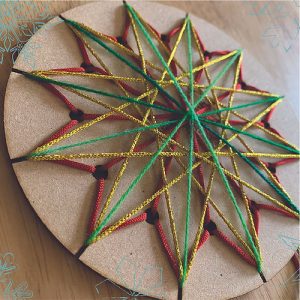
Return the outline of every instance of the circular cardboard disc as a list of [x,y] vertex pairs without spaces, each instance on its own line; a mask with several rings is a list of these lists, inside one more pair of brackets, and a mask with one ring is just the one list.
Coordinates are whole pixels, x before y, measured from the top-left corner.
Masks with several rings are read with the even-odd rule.
[[[96,191],[95,180],[90,174],[47,162],[24,161],[13,165],[15,172],[27,198],[41,219],[62,244],[74,254],[79,250],[85,239],[87,226]],[[79,259],[100,274],[121,285],[156,298],[177,299],[177,281],[167,260],[154,226],[145,222],[117,231],[88,247]],[[56,97],[36,82],[30,80],[19,74],[12,73],[9,80],[5,100],[5,127],[7,144],[11,159],[28,154],[69,120],[69,112]],[[263,282],[256,269],[246,263],[233,251],[212,236],[203,246],[197,255],[193,266],[184,287],[184,299],[226,299],[238,296],[259,287]],[[55,18],[33,36],[20,54],[14,67],[26,71],[73,67],[80,67],[82,59],[72,32],[59,18]],[[259,237],[263,259],[263,272],[268,281],[286,264],[293,254],[279,238],[279,234],[294,237],[298,234],[297,221],[280,215],[262,211]],[[120,35],[125,19],[125,11],[120,2],[99,2],[77,7],[63,14],[66,17],[83,23],[100,32],[115,36]],[[185,12],[155,3],[133,3],[134,8],[151,24],[160,32],[167,32],[184,18]],[[202,19],[190,16],[208,50],[239,49],[238,43],[224,33]],[[272,79],[259,63],[245,51],[244,56],[244,76],[247,83],[275,93],[284,94],[272,85]],[[276,112],[272,121],[287,140],[296,144],[298,132],[290,130],[297,121],[288,105],[280,105]],[[121,214],[116,216],[114,220],[123,215],[145,199],[157,182],[158,173],[156,169],[141,180],[141,185],[132,192],[129,203],[124,203]],[[283,184],[294,200],[299,195],[295,183],[298,178],[297,164],[280,169],[278,174]],[[179,242],[183,242],[184,206],[185,200],[184,185],[172,189],[175,213],[179,220],[177,225],[181,234]],[[111,121],[91,128],[80,136],[69,141],[75,141],[92,137],[112,132],[123,129]],[[116,198],[122,194],[147,160],[141,159],[129,163],[127,173],[116,194]],[[132,141],[126,137],[115,142],[88,147],[88,151],[92,152],[101,147],[107,152],[114,151],[127,151]],[[102,113],[97,105],[86,102],[66,91],[67,97],[81,109],[91,113]],[[225,203],[224,191],[221,190],[218,195],[220,205],[234,225],[239,224],[231,206]],[[197,204],[192,209],[191,232],[195,233],[197,226]],[[34,66],[27,64],[25,53],[26,48],[33,48]],[[113,167],[109,174],[107,186],[111,185],[119,167]],[[161,214],[162,221],[167,229],[167,215]],[[166,205],[163,200],[159,211],[166,211]],[[89,160],[89,164],[99,164],[102,160]],[[222,228],[224,232],[229,234],[228,229]]]

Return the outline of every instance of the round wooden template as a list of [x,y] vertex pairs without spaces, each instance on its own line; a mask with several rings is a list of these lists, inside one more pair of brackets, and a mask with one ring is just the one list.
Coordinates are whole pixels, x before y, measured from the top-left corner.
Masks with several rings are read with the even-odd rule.
[[[76,253],[83,243],[89,216],[96,192],[95,179],[86,173],[46,162],[29,162],[25,161],[13,165],[15,172],[27,198],[43,222],[62,244],[73,253]],[[169,299],[177,299],[177,281],[169,265],[154,227],[144,222],[116,232],[88,247],[79,259],[100,274],[121,285],[153,297]],[[27,154],[68,121],[68,111],[54,96],[40,85],[19,74],[12,73],[9,80],[5,100],[5,127],[7,144],[11,159]],[[241,295],[260,286],[263,282],[256,269],[246,264],[236,254],[214,238],[210,238],[198,253],[184,289],[184,299],[226,299]],[[35,66],[28,66],[24,52],[21,52],[14,67],[18,69],[28,71],[80,66],[82,59],[73,35],[68,27],[55,17],[46,27],[39,30],[25,46],[34,49],[33,53]],[[267,280],[271,279],[288,261],[294,253],[279,239],[279,234],[296,237],[298,233],[297,221],[268,212],[262,212],[259,236],[263,258],[263,271]],[[63,14],[66,17],[83,23],[100,32],[116,36],[120,34],[124,23],[125,10],[120,2],[100,2],[77,7]],[[166,32],[183,19],[185,13],[177,9],[154,3],[134,3],[133,7],[151,24],[160,32]],[[239,49],[238,43],[224,33],[205,21],[191,16],[194,25],[208,49]],[[244,56],[244,75],[247,83],[275,93],[284,94],[283,91],[276,91],[272,85],[272,79],[259,63],[245,51]],[[290,143],[297,143],[298,132],[289,130],[298,121],[288,105],[280,104],[271,122]],[[154,171],[148,174],[131,194],[130,203],[123,204],[123,214],[115,216],[114,220],[133,208],[145,198],[155,184],[158,173]],[[298,195],[297,184],[299,176],[297,163],[277,171],[282,183],[294,200]],[[184,232],[184,219],[180,213],[184,210],[185,194],[182,186],[172,188],[175,212],[179,220],[178,225],[179,231]],[[123,128],[108,122],[91,128],[79,137],[71,138],[69,142],[99,136],[99,127],[102,134],[109,134],[113,129],[121,131]],[[119,197],[136,175],[136,170],[147,162],[142,158],[129,164],[127,174],[114,198]],[[84,111],[99,112],[99,106],[83,101],[78,97],[66,92],[73,102]],[[128,151],[128,138],[121,138],[116,141],[105,144],[106,152],[114,151],[117,146],[118,151]],[[221,207],[234,224],[238,224],[235,214],[225,204]],[[191,231],[195,233],[197,226],[196,213],[192,217]],[[114,168],[109,175],[108,186],[113,180],[118,168]],[[89,152],[97,152],[97,145],[87,147]],[[102,160],[88,160],[92,163],[99,164]],[[160,210],[166,210],[166,205],[162,202]],[[221,189],[218,197],[222,199],[223,193]],[[229,234],[228,229],[222,228],[224,232]],[[197,212],[197,204],[192,209]]]

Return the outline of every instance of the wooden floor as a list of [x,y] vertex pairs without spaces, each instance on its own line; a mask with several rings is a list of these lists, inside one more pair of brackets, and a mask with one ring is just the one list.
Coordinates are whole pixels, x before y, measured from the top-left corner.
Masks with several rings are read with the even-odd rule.
[[[48,232],[26,200],[12,170],[6,148],[3,127],[3,104],[6,84],[12,67],[10,56],[6,54],[3,62],[0,66],[0,116],[1,120],[0,139],[0,261],[3,254],[11,251],[14,255],[14,262],[17,267],[10,276],[13,280],[12,287],[16,287],[23,281],[28,282],[28,289],[33,292],[33,299],[117,299],[113,297],[127,296],[112,284],[107,282],[101,285],[100,295],[95,286],[105,280],[76,259]],[[298,84],[299,76],[299,12],[297,8],[299,1],[288,1],[284,2],[259,2],[252,4],[244,1],[188,2],[181,1],[175,2],[163,2],[167,5],[178,7],[190,12],[207,20],[223,30],[240,42],[243,48],[247,49],[274,75],[274,79],[286,88],[290,103],[294,106],[295,110],[299,108],[298,102],[299,98]],[[298,299],[298,285],[288,280],[295,271],[291,261],[285,268],[270,281],[258,289],[238,299],[283,299],[287,300]],[[75,6],[84,4],[84,2],[50,2],[48,14],[54,16]],[[3,293],[5,285],[1,280],[1,264],[0,267],[0,299],[5,298]],[[271,28],[274,24],[279,25],[279,31],[284,28],[284,33],[279,33],[275,35]],[[4,7],[0,6],[0,26],[4,19],[10,17],[2,13]],[[0,41],[1,48],[4,42]],[[138,297],[139,300],[147,297]]]

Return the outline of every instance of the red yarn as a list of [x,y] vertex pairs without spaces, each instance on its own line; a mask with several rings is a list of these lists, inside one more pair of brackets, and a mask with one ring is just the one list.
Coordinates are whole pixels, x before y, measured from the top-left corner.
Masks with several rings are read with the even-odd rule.
[[97,182],[97,195],[95,203],[94,208],[91,215],[89,225],[87,234],[88,236],[92,233],[95,228],[95,227],[100,210],[101,202],[104,190],[104,186],[105,180],[102,178],[100,178]]

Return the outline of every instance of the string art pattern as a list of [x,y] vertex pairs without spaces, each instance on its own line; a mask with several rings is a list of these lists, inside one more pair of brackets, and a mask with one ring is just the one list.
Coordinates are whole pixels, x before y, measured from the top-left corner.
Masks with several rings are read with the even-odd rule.
[[[182,299],[182,290],[196,256],[204,243],[212,236],[220,240],[246,262],[256,268],[265,282],[262,270],[262,258],[258,235],[259,231],[260,210],[268,210],[292,218],[299,218],[299,210],[276,176],[276,168],[293,162],[299,158],[299,150],[285,139],[270,124],[272,113],[283,97],[261,90],[248,84],[243,80],[242,65],[243,54],[241,49],[230,51],[208,51],[188,16],[166,34],[161,34],[145,21],[132,6],[125,2],[126,22],[121,36],[111,36],[98,32],[83,24],[60,16],[75,36],[83,61],[80,67],[74,67],[31,71],[13,70],[39,83],[49,91],[69,109],[70,121],[47,139],[44,143],[27,155],[14,159],[14,163],[22,161],[46,161],[81,170],[93,175],[97,182],[98,191],[91,214],[85,243],[77,253],[79,257],[88,246],[101,240],[117,230],[143,222],[148,222],[155,227],[170,264],[178,281],[178,299]],[[159,175],[152,193],[131,211],[122,211],[124,201],[130,201],[130,195],[142,178],[158,165]],[[171,189],[179,183],[184,183],[186,188],[185,231],[177,231]],[[101,121],[123,126],[124,130],[74,143],[58,144],[84,132]],[[127,152],[108,152],[84,153],[84,147],[125,136],[131,141]],[[120,197],[113,203],[113,198],[127,171],[129,162],[143,158],[148,159]],[[213,189],[223,190],[240,223],[240,229],[233,225],[213,196]],[[64,95],[64,91],[70,92],[84,100],[97,104],[105,113],[87,113],[75,106],[69,98]],[[119,62],[121,73],[123,67],[131,70],[133,76],[114,74],[97,52],[95,44]],[[99,89],[65,80],[56,80],[55,77],[80,78],[87,80],[98,80],[119,90],[113,94],[109,88]],[[191,208],[193,201],[198,201],[202,207],[195,235],[191,236],[190,226],[192,217]],[[161,199],[165,200],[172,241],[170,241],[161,222]],[[249,182],[242,174],[244,169],[265,184],[266,191]],[[103,196],[111,167],[118,167],[118,172],[105,198]],[[219,217],[219,221],[229,229],[236,241],[224,233],[212,216],[212,210]],[[187,67],[183,66],[176,54],[179,48],[185,48]],[[99,165],[86,164],[83,159],[107,159],[106,163]],[[119,210],[125,214],[115,222],[111,221]],[[263,200],[257,201],[248,195],[249,190]],[[270,151],[256,151],[256,146],[261,144]],[[118,101],[121,105],[115,105],[98,96]],[[225,77],[230,81],[230,86],[219,84]],[[147,59],[146,50],[154,55],[154,60]],[[179,235],[183,236],[183,244],[179,243]],[[175,167],[178,172],[175,176],[171,176]],[[130,33],[134,39],[135,45],[129,38]],[[210,70],[217,69],[212,77]],[[195,189],[200,196],[194,196]],[[100,144],[99,149],[106,149]]]

